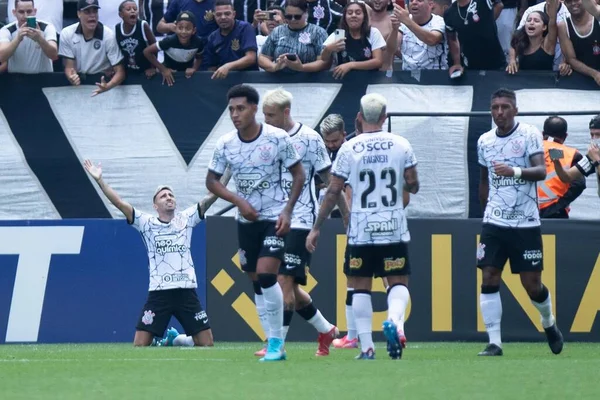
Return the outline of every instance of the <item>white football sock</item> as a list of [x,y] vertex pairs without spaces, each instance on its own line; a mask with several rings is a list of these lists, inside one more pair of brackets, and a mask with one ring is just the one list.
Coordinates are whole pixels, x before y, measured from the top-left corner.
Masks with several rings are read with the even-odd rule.
[[282,338],[285,342],[287,335],[287,334],[289,330],[289,325],[287,326],[283,325],[285,326],[282,326]]
[[280,285],[277,283],[270,287],[262,289],[269,328],[270,332],[268,336],[270,338],[276,338],[283,339],[282,329],[283,325],[283,314],[284,308],[283,293]]
[[357,337],[356,323],[355,322],[353,309],[352,305],[346,305],[346,309],[345,307],[346,312],[347,330],[347,339],[350,340],[356,339]]
[[354,293],[353,298],[353,303],[352,307],[354,314],[358,336],[360,340],[361,347],[361,351],[365,352],[370,348],[374,350],[375,348],[372,337],[372,320],[373,312],[371,296],[370,294],[362,293]]
[[192,337],[191,336],[187,336],[184,334],[179,334],[173,341],[173,346],[192,347],[194,346],[194,342]]
[[550,292],[548,292],[548,297],[542,303],[538,303],[532,300],[532,304],[537,308],[540,313],[541,317],[541,322],[544,329],[548,328],[554,325],[555,321],[555,318],[553,314],[551,296]]
[[501,328],[502,306],[501,300],[499,292],[489,294],[480,294],[480,306],[483,318],[489,338],[489,343],[494,344],[500,347],[502,346],[501,337]]
[[267,314],[265,306],[263,294],[255,294],[254,297],[257,311],[259,319],[265,335],[268,340],[268,338],[270,333],[270,329],[269,324],[267,318]]
[[404,319],[407,306],[410,299],[410,295],[407,287],[403,285],[396,285],[391,288],[388,295],[388,319],[394,322],[400,331],[404,332]]
[[328,333],[333,327],[333,326],[330,322],[325,319],[319,310],[317,310],[317,313],[307,322],[309,323],[320,333]]

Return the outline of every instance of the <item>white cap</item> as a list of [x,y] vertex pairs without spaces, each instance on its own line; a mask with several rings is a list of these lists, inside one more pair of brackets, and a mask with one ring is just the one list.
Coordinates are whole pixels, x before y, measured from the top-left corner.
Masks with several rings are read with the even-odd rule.
[[165,185],[159,185],[156,189],[153,195],[153,202],[154,202],[156,195],[163,190],[167,189],[173,193],[175,193],[174,192],[171,186]]

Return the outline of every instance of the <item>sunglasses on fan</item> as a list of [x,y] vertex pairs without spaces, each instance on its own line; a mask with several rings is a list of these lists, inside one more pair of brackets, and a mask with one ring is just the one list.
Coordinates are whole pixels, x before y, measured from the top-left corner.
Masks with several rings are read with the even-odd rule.
[[284,16],[286,20],[301,20],[303,14],[285,14]]

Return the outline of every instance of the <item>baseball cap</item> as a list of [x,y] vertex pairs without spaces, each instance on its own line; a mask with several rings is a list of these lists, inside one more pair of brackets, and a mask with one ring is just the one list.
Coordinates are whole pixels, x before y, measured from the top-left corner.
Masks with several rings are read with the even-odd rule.
[[89,8],[101,8],[99,5],[99,1],[97,0],[78,0],[77,7],[78,11],[82,11]]
[[589,124],[589,129],[600,129],[600,114],[599,114],[592,118]]
[[153,202],[155,201],[155,197],[163,190],[167,189],[168,190],[172,192],[170,193],[174,193],[174,192],[171,186],[165,185],[159,185],[154,192],[153,197]]
[[183,11],[178,14],[178,15],[176,19],[176,23],[182,21],[188,21],[192,23],[195,28],[196,26],[196,20],[195,16],[192,12],[188,11]]

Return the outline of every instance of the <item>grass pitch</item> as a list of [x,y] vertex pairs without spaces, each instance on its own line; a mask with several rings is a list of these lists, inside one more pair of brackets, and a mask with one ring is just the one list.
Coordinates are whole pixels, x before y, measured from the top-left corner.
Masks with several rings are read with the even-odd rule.
[[0,398],[4,400],[21,399],[169,399],[242,399],[246,400],[327,399],[343,400],[360,399],[520,399],[600,399],[600,344],[567,343],[561,356],[553,356],[545,343],[505,343],[503,357],[485,358],[475,355],[486,346],[482,343],[409,343],[401,362],[388,359],[384,343],[377,343],[376,361],[358,361],[353,359],[358,351],[332,349],[330,357],[315,357],[316,343],[286,343],[288,361],[262,364],[252,354],[261,344],[218,343],[215,348],[134,348],[126,344],[46,345],[0,345]]

